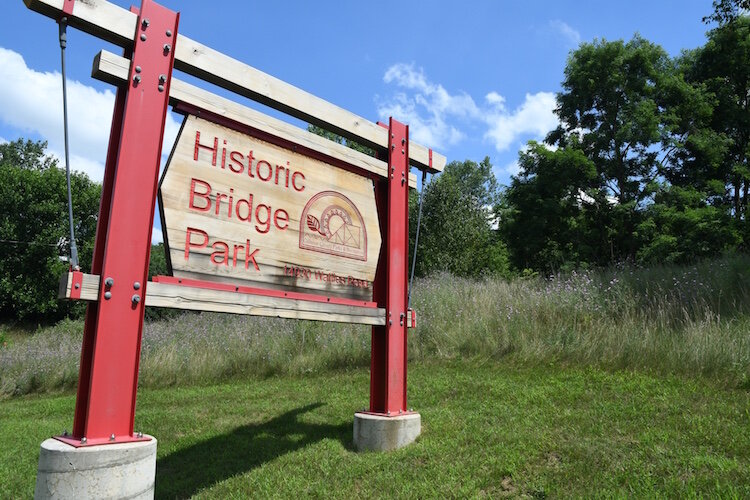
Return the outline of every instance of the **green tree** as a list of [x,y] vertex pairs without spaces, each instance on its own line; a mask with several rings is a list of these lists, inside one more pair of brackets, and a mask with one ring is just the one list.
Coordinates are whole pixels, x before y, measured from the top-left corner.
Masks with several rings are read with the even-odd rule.
[[685,77],[697,87],[703,87],[714,99],[713,108],[708,125],[722,147],[715,150],[716,159],[709,179],[723,182],[726,187],[724,202],[737,221],[748,219],[748,192],[750,188],[750,81],[750,18],[740,16],[709,31],[707,44],[696,51],[691,60],[692,64]]
[[[73,305],[57,300],[59,278],[69,265],[61,257],[69,254],[66,177],[64,170],[57,167],[56,161],[45,153],[46,143],[20,140],[0,145],[0,315],[16,319],[57,319],[67,313]],[[81,264],[85,271],[91,261],[101,188],[84,174],[74,173],[71,178],[75,230]]]
[[527,150],[520,154],[519,162],[521,169],[518,175],[512,177],[511,185],[506,190],[500,218],[500,228],[509,248],[513,265],[519,269],[532,269],[549,273],[591,262],[596,260],[597,245],[604,236],[595,232],[599,229],[588,224],[586,219],[593,219],[597,211],[608,206],[603,190],[597,187],[598,176],[594,164],[574,143],[554,151],[541,144],[531,141]]
[[744,13],[750,10],[750,0],[713,0],[712,4],[714,9],[713,13],[702,18],[703,22],[707,24],[716,23],[720,25],[728,24],[737,19]]
[[646,264],[667,263],[683,263],[702,258],[713,257],[726,251],[735,250],[741,240],[741,236],[729,214],[722,208],[710,205],[706,201],[710,194],[698,190],[694,187],[666,186],[656,194],[654,203],[648,207],[646,215],[638,228],[639,237],[645,242],[636,255],[639,261]]
[[[416,273],[423,275],[438,271],[446,271],[461,276],[509,275],[509,261],[506,246],[493,226],[495,218],[495,210],[500,200],[500,189],[492,171],[490,160],[487,156],[481,163],[468,160],[462,162],[454,161],[445,166],[444,171],[425,186],[422,225],[419,243]],[[412,231],[416,226],[416,202],[410,204],[410,227]]]
[[671,68],[670,59],[662,48],[636,35],[630,42],[597,40],[592,43],[585,43],[572,53],[568,60],[562,85],[563,91],[557,95],[557,112],[562,125],[548,137],[548,141],[565,148],[575,136],[580,148],[596,167],[599,187],[611,201],[611,207],[596,212],[604,218],[595,223],[610,230],[605,246],[612,259],[632,258],[638,249],[632,235],[640,219],[640,209],[648,202],[652,192],[650,185],[657,176],[659,163],[659,147],[663,134],[661,87]]

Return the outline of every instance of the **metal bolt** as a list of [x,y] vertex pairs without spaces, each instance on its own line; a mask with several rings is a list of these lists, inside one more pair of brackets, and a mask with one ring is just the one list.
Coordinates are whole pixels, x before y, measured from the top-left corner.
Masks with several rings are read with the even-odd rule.
[[157,87],[159,92],[163,92],[164,90],[164,85],[160,84],[159,83],[158,87]]
[[143,29],[147,28],[149,26],[150,22],[148,18],[144,18],[142,21],[142,25]]
[[147,39],[147,37],[145,33],[142,33],[140,36],[140,40],[142,41],[146,41]]
[[135,82],[136,86],[141,80],[141,76],[137,74],[133,77],[134,84]]
[[80,284],[78,283],[75,284],[75,289],[79,289],[80,288]]
[[80,441],[81,444],[85,444],[87,442],[87,438],[86,437],[82,437]]
[[68,431],[66,430],[63,431],[63,436],[67,437],[68,435]]
[[139,438],[142,438],[143,436],[143,432],[139,431],[137,434],[138,439]]
[[392,324],[392,320],[391,321],[390,319],[388,323],[390,327]]
[[404,144],[405,146],[406,141],[405,138],[402,138],[401,142],[403,146]]
[[414,411],[413,408],[410,408],[409,411],[412,412]]
[[105,292],[104,296],[106,300],[112,299],[111,298],[112,295],[111,292],[108,291],[106,292]]
[[159,77],[159,82],[164,83],[166,82],[166,78],[167,78],[165,74],[160,74]]
[[403,155],[405,152],[405,151],[403,148],[401,152],[402,152]]
[[389,415],[392,413],[389,411],[388,410],[386,414]]
[[167,44],[164,44],[163,49],[165,54],[168,54],[171,50],[171,45]]
[[116,440],[115,439],[115,434],[113,433],[111,434],[109,439],[112,441]]
[[399,412],[399,414],[402,414],[403,412],[404,411],[400,409]]
[[105,280],[105,286],[110,287],[112,287],[114,283],[114,281],[112,277],[107,277]]
[[171,37],[172,35],[172,31],[170,30],[166,30],[166,35],[167,37]]
[[139,303],[141,299],[139,295],[138,294],[134,294],[131,299],[134,304],[138,304]]
[[133,288],[136,290],[140,289],[141,285],[139,282],[135,282],[133,285]]
[[136,66],[135,69],[136,73],[140,73],[142,70],[142,68],[140,66]]

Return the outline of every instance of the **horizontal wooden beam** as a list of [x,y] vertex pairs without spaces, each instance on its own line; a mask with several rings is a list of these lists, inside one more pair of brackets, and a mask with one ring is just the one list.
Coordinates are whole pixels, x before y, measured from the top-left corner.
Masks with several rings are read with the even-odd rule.
[[[159,307],[286,318],[362,324],[381,326],[385,325],[385,312],[383,308],[353,306],[279,297],[274,297],[223,290],[216,290],[179,284],[152,282],[147,282],[145,290],[145,306],[150,307]],[[98,300],[100,281],[100,276],[83,273],[80,283],[80,296],[74,286],[74,272],[69,272],[62,275],[60,282],[59,298],[66,299],[93,301]],[[124,297],[118,297],[116,288],[112,287],[113,300],[130,300],[131,295]]]
[[[388,147],[388,131],[374,123],[259,70],[190,39],[179,33],[175,45],[175,68],[263,104],[373,148],[383,149]],[[103,0],[90,1],[76,1],[68,21],[70,25],[110,42],[126,47],[132,45],[135,35],[137,18],[135,14]],[[435,173],[443,170],[447,158],[421,145],[411,142],[409,148],[410,164]],[[64,0],[24,0],[27,7],[55,19],[60,18]]]
[[[173,77],[170,88],[170,103],[174,105],[184,103],[291,142],[383,177],[387,176],[387,163],[353,149],[252,109]],[[120,85],[128,79],[130,60],[107,51],[103,50],[95,57],[92,69],[92,77],[114,85]],[[410,173],[409,182],[411,187],[416,187],[416,176]]]

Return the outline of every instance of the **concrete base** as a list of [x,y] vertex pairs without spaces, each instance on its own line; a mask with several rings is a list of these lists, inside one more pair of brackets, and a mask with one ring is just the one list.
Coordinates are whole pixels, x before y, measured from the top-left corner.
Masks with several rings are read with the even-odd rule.
[[42,443],[34,499],[126,498],[131,499],[153,499],[154,493],[157,440],[117,444],[109,444],[76,448],[55,439],[47,439]]
[[417,413],[410,413],[391,417],[364,413],[355,413],[354,420],[354,446],[359,451],[387,451],[401,448],[415,441],[421,432],[421,416]]

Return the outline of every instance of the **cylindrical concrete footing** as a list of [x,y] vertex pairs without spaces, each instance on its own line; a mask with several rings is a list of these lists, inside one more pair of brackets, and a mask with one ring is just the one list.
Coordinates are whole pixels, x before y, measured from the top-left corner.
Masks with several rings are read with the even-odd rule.
[[412,413],[395,416],[384,416],[365,413],[355,413],[354,420],[354,446],[359,451],[387,451],[401,448],[415,441],[421,431],[421,416],[417,413]]
[[47,439],[42,443],[34,499],[126,498],[131,499],[153,499],[154,493],[157,440],[153,438],[149,441],[101,445],[77,448],[55,439]]

